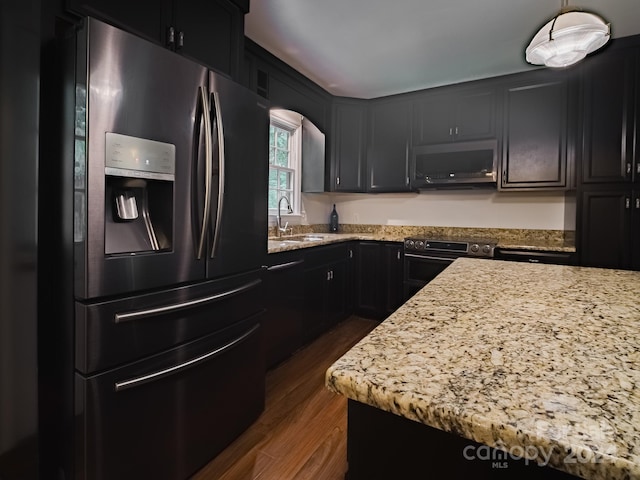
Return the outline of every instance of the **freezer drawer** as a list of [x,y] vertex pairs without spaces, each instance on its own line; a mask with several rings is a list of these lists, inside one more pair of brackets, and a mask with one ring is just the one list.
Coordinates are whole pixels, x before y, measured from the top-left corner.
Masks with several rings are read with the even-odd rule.
[[216,455],[255,420],[264,408],[265,372],[260,339],[261,334],[258,316],[217,333],[173,349],[162,354],[87,378],[76,372],[76,476],[77,480],[126,479],[186,479]]
[[219,330],[264,310],[263,271],[259,270],[218,280],[146,294],[89,304],[76,302],[76,369],[84,374],[94,373],[143,358]]

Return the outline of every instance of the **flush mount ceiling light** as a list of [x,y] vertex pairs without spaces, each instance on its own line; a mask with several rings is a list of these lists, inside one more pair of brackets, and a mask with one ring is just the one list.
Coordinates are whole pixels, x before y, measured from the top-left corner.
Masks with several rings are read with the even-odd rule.
[[567,0],[562,0],[561,11],[540,29],[526,49],[526,61],[535,65],[545,65],[549,67],[566,67],[576,63],[589,54],[605,45],[610,37],[610,25],[596,14],[570,9],[567,5]]

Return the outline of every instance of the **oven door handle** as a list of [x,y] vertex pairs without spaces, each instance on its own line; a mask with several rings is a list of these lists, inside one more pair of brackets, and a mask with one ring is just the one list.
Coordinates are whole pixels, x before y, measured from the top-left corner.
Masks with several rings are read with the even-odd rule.
[[415,254],[405,253],[404,256],[407,257],[419,259],[430,260],[434,260],[436,261],[452,263],[455,259],[456,258],[450,258],[436,257],[424,255],[419,255]]
[[260,324],[254,326],[243,334],[224,345],[214,350],[190,360],[171,367],[142,376],[114,383],[115,392],[117,392],[145,384],[152,381],[157,380],[195,366],[210,358],[218,355],[232,348],[243,341],[257,330],[260,326]]

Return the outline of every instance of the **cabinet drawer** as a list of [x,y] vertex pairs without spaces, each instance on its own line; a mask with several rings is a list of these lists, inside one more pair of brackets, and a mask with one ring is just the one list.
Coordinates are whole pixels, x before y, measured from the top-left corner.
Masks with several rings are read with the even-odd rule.
[[224,331],[181,346],[159,355],[90,377],[75,374],[76,397],[77,479],[186,479],[222,450],[257,418],[264,408],[264,366],[260,345],[260,327],[256,317]]
[[137,296],[91,304],[76,303],[76,369],[85,374],[110,368],[154,354],[210,333],[217,331],[262,311],[265,305],[261,270],[248,274],[238,275],[223,280],[211,281],[196,285],[177,288]]
[[349,256],[349,248],[353,248],[350,242],[346,242],[335,245],[323,246],[310,248],[305,250],[305,260],[306,268],[312,268],[319,265],[330,263],[348,258]]

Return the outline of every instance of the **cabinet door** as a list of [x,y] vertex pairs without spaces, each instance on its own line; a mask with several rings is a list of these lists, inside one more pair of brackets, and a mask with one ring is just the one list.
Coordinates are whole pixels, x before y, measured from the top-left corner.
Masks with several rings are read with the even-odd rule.
[[403,289],[403,248],[402,244],[396,243],[391,244],[384,244],[383,248],[384,268],[384,289],[383,293],[384,303],[382,310],[385,317],[394,312],[398,307],[402,305],[404,296]]
[[268,268],[266,276],[266,311],[262,319],[263,331],[263,341],[267,368],[270,368],[288,357],[301,345],[301,320],[304,315],[304,287],[303,276],[304,260],[287,255],[279,254]]
[[355,310],[357,314],[367,318],[379,318],[381,306],[381,295],[382,291],[381,284],[381,270],[382,266],[381,257],[381,245],[377,242],[360,242],[358,246],[358,251],[356,263],[356,302]]
[[620,189],[594,190],[586,190],[582,192],[581,219],[581,247],[580,251],[581,265],[610,268],[629,268],[631,257],[631,235],[632,195],[631,189]]
[[494,87],[485,86],[472,89],[463,89],[455,88],[439,93],[427,93],[417,100],[414,111],[413,128],[413,145],[434,144],[490,138],[495,138],[496,112],[496,91]]
[[456,141],[463,141],[479,139],[491,138],[495,137],[496,111],[496,93],[494,88],[490,88],[463,93],[457,98],[456,107],[456,118],[453,133]]
[[236,5],[227,0],[177,0],[173,2],[174,16],[174,24],[176,31],[176,50],[182,54],[234,78],[239,78],[241,53],[243,49],[244,16]]
[[347,271],[348,263],[345,259],[329,265],[329,279],[327,283],[326,296],[326,316],[324,325],[325,329],[329,328],[341,321],[347,316],[346,301],[346,297],[348,273]]
[[370,107],[369,124],[369,144],[367,152],[368,180],[367,191],[376,192],[396,192],[409,190],[409,150],[411,123],[411,104],[406,101],[391,101],[393,102],[375,103]]
[[635,50],[626,49],[593,58],[584,68],[583,73],[584,90],[583,95],[584,108],[583,123],[583,155],[582,179],[583,183],[613,182],[622,183],[631,180],[633,165],[634,109],[633,101],[634,91]]
[[326,311],[325,303],[327,284],[329,280],[328,268],[324,265],[313,268],[305,269],[304,274],[304,313],[301,328],[301,337],[302,343],[307,343],[317,337],[323,330],[325,325]]
[[166,37],[165,28],[171,23],[171,0],[141,0],[137,1],[121,0],[66,0],[65,5],[68,10],[83,15],[90,15],[148,39],[157,43],[164,44]]
[[454,140],[455,107],[455,96],[442,93],[438,94],[426,93],[417,100],[414,107],[413,132],[413,144],[418,145],[444,143],[450,142]]
[[364,144],[365,128],[365,107],[363,103],[354,101],[349,103],[339,102],[335,103],[333,108],[332,137],[332,147],[334,172],[333,179],[333,187],[335,191],[364,192],[365,154]]
[[504,126],[501,189],[522,188],[567,188],[567,99],[566,82],[559,80],[511,87],[505,90],[504,117]]

